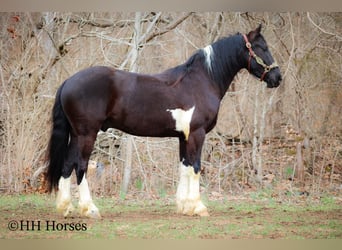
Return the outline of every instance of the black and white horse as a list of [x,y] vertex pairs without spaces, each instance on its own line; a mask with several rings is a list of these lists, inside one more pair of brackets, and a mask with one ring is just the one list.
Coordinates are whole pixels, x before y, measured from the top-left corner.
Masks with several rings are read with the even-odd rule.
[[49,185],[49,190],[58,189],[57,202],[57,208],[66,216],[74,209],[71,202],[70,183],[71,173],[75,170],[80,194],[79,201],[80,213],[85,216],[97,218],[100,214],[91,197],[86,177],[88,162],[98,131],[110,128],[116,128],[132,135],[158,137],[178,137],[180,162],[179,166],[180,178],[177,190],[176,199],[179,214],[208,216],[207,208],[200,199],[199,185],[201,162],[201,151],[205,136],[215,126],[221,101],[235,75],[244,68],[262,81],[267,82],[267,87],[271,88],[279,86],[282,77],[279,68],[276,64],[261,33],[261,25],[257,28],[245,35],[239,33],[219,40],[197,51],[183,64],[154,75],[132,73],[107,67],[92,67],[81,71],[72,76],[61,85],[57,92],[53,112],[53,127],[49,144],[48,170],[46,174]]

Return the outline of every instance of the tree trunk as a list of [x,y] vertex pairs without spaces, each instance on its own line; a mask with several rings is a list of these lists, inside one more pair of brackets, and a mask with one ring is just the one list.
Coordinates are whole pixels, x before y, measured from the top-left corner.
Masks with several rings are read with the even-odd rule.
[[259,116],[258,116],[260,108],[259,100],[260,94],[260,89],[257,87],[256,89],[254,107],[254,115],[253,128],[254,126],[252,145],[252,162],[253,168],[256,172],[257,176],[256,177],[258,182],[261,182],[262,178],[262,167],[260,159],[260,131],[258,131],[259,127]]
[[302,183],[304,182],[304,166],[302,150],[302,141],[299,141],[296,146],[296,170],[295,172],[299,182]]
[[[126,146],[125,155],[124,172],[123,181],[121,189],[121,196],[123,196],[124,197],[127,193],[129,184],[131,177],[132,162],[133,152],[133,143],[134,137],[131,135],[127,135]],[[135,19],[134,29],[132,43],[131,56],[130,61],[130,65],[129,70],[132,72],[136,72],[138,71],[138,67],[137,62],[139,52],[141,25],[141,12],[136,12]]]

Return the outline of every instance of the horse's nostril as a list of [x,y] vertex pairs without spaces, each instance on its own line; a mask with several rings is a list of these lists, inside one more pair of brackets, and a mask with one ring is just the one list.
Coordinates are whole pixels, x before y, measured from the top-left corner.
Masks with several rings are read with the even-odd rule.
[[278,83],[282,81],[282,76],[280,75],[278,75],[277,80]]

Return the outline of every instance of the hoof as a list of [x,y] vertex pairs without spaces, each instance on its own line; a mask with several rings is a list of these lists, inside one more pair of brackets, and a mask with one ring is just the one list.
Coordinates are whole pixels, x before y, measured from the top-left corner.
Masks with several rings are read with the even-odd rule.
[[56,207],[58,212],[62,213],[64,217],[68,217],[74,210],[74,207],[70,201],[71,200],[67,200],[67,201],[62,202],[58,204],[57,205]]
[[101,216],[97,207],[92,203],[85,205],[80,205],[80,214],[83,216],[94,219],[101,219]]
[[198,215],[202,217],[208,217],[209,215],[207,208],[202,202],[203,201],[198,201],[196,204],[194,211],[194,214]]
[[92,211],[88,211],[85,215],[87,217],[93,219],[101,219],[101,215],[100,215],[99,211],[98,211],[90,210]]
[[192,200],[184,200],[186,201],[178,202],[177,205],[177,213],[181,213],[180,214],[192,216],[197,215],[203,217],[208,217],[209,215],[209,214],[205,205],[199,200],[194,201]]
[[210,216],[208,212],[206,207],[204,207],[206,208],[199,211],[195,210],[195,214],[200,216],[201,217],[209,217]]

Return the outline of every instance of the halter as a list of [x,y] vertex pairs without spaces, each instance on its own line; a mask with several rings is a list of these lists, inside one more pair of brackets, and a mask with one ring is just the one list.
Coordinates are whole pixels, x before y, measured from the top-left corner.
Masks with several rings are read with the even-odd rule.
[[270,65],[265,64],[263,60],[263,59],[256,55],[252,48],[252,46],[247,37],[244,33],[243,36],[243,37],[246,43],[246,47],[248,48],[249,52],[248,66],[248,70],[250,73],[250,68],[252,56],[254,58],[256,62],[264,68],[264,72],[262,74],[260,78],[260,81],[263,81],[264,78],[268,72],[274,68],[278,67],[277,63],[275,62],[274,62]]

